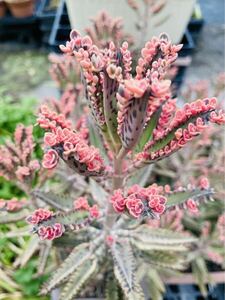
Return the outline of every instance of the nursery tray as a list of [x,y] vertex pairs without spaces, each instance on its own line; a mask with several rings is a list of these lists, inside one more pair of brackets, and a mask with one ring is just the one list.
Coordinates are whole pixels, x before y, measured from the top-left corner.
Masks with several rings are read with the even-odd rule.
[[61,44],[65,44],[65,42],[69,39],[69,35],[71,30],[70,22],[68,16],[66,5],[64,0],[61,0],[57,10],[55,18],[52,29],[51,34],[49,38],[49,44],[52,51],[57,52],[61,52],[59,48],[60,43]]

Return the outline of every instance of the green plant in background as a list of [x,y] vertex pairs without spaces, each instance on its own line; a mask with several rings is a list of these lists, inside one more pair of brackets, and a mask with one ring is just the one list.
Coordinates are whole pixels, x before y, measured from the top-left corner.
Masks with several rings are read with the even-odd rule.
[[14,100],[19,100],[22,93],[26,93],[30,91],[35,87],[42,83],[44,80],[48,79],[48,66],[47,55],[43,53],[31,51],[19,51],[17,52],[1,51],[0,58],[1,63],[0,66],[0,70],[1,74],[0,79],[0,88],[1,86],[0,95],[12,96]]
[[[1,51],[0,56],[1,63],[0,68],[1,72],[0,81],[0,144],[4,143],[6,139],[10,138],[18,123],[30,124],[35,123],[34,111],[38,101],[34,97],[22,95],[43,82],[48,76],[48,72],[47,55],[35,53],[30,51],[11,53]],[[10,231],[15,230],[24,226],[24,222],[18,222],[12,228],[12,225],[0,225],[0,230],[1,234],[0,239],[0,300],[22,299],[26,300],[49,299],[44,297],[36,297],[40,285],[43,281],[42,277],[34,279],[35,270],[34,265],[37,257],[23,269],[23,267],[20,272],[14,271],[13,264],[17,255],[28,245],[29,237],[11,238],[6,236]],[[11,199],[15,197],[21,198],[25,195],[23,191],[12,182],[0,177],[0,199]],[[40,129],[35,126],[34,133],[34,138],[37,142],[41,135]],[[36,147],[35,152],[35,157],[41,157],[41,151],[40,147]]]

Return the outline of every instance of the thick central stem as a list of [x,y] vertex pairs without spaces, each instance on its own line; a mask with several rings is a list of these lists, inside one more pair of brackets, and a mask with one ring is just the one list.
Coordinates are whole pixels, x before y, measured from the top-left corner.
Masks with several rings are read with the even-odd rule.
[[[121,188],[123,184],[122,171],[122,165],[123,159],[119,157],[117,159],[115,156],[114,161],[114,175],[115,175],[113,179],[113,190],[115,190]],[[114,224],[116,219],[118,215],[114,210],[114,209],[111,203],[109,201],[106,213],[105,228],[106,233],[109,233]]]

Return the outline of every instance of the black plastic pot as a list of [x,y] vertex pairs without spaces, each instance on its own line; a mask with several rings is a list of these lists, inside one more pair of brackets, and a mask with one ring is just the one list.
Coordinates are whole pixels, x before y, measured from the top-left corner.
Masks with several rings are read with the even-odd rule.
[[[40,46],[40,32],[39,28],[38,19],[35,12],[33,16],[32,16],[21,18],[19,18],[13,17],[8,11],[5,16],[1,18],[0,19],[0,42],[4,42],[11,43],[9,42],[24,44],[30,47],[35,47]],[[40,3],[39,1],[36,1],[35,11],[37,10]]]
[[212,287],[212,286],[208,288],[208,295],[207,297],[203,297],[200,292],[197,286],[192,284],[181,284],[179,285],[168,285],[167,287],[166,294],[164,298],[164,300],[224,300],[224,284],[219,284],[214,287]]

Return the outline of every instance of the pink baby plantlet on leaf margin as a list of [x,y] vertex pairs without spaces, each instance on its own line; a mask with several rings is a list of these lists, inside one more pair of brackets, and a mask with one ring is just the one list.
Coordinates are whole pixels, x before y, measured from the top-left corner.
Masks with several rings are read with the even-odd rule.
[[[168,220],[176,219],[174,228],[183,228],[179,224],[180,217],[174,212],[186,210],[197,215],[201,203],[212,199],[213,191],[206,178],[201,178],[195,186],[180,187],[174,190],[167,185],[163,186],[156,183],[149,185],[150,180],[140,181],[137,176],[145,168],[187,146],[190,141],[196,138],[212,123],[220,125],[225,123],[225,113],[221,110],[217,110],[216,98],[198,99],[179,108],[171,95],[170,86],[171,82],[166,79],[167,70],[176,59],[183,45],[173,45],[165,33],[153,38],[144,45],[134,71],[132,64],[132,57],[127,41],[118,46],[111,41],[106,48],[99,49],[88,35],[83,37],[74,29],[70,35],[70,41],[60,47],[62,51],[79,65],[86,98],[90,113],[93,117],[95,123],[88,127],[89,117],[87,112],[81,122],[84,126],[78,126],[74,120],[69,119],[71,107],[69,103],[69,114],[64,114],[63,108],[53,103],[52,107],[59,111],[54,111],[45,104],[40,107],[37,123],[45,131],[44,140],[45,153],[42,162],[42,167],[52,171],[64,168],[68,174],[78,174],[84,178],[83,184],[97,187],[92,194],[88,188],[75,198],[69,207],[59,196],[35,189],[31,194],[34,198],[40,200],[43,205],[27,216],[27,222],[33,226],[32,231],[38,235],[42,242],[52,241],[56,245],[68,237],[73,239],[75,247],[44,286],[41,293],[46,294],[62,284],[60,299],[73,299],[77,295],[87,295],[86,283],[89,279],[93,291],[96,285],[106,286],[106,299],[115,299],[120,296],[129,299],[146,299],[137,272],[144,264],[155,266],[153,270],[157,275],[156,266],[181,270],[185,268],[186,253],[198,242],[192,235],[151,225],[160,222],[161,218]],[[18,180],[25,178],[30,170],[27,164],[18,165],[16,175]],[[2,149],[0,163],[5,173],[14,166],[11,158],[5,166]],[[151,274],[145,266],[144,274],[152,280]]]

